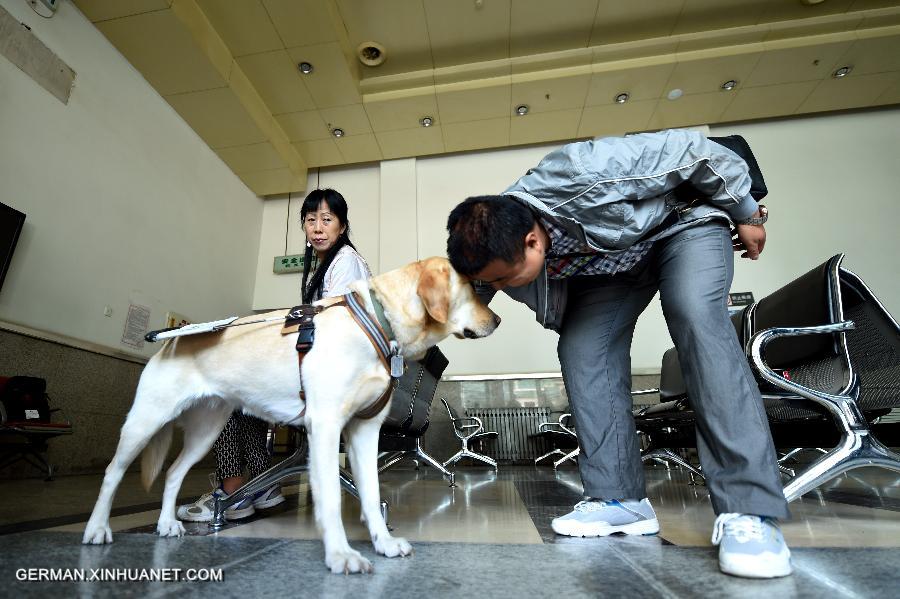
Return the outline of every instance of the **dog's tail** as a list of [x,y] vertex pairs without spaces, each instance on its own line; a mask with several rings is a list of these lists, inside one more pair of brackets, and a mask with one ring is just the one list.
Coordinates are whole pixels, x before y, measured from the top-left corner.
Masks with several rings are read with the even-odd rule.
[[164,461],[171,443],[173,432],[173,423],[169,422],[160,429],[151,439],[143,451],[141,479],[145,490],[149,489],[161,470]]

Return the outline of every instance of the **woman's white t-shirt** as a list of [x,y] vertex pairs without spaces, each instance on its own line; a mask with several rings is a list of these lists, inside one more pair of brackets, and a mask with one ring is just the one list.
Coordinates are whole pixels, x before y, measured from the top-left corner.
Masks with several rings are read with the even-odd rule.
[[348,245],[344,245],[337,253],[325,274],[320,295],[314,299],[318,299],[343,295],[349,292],[349,286],[352,282],[372,277],[371,272],[365,260],[356,250]]

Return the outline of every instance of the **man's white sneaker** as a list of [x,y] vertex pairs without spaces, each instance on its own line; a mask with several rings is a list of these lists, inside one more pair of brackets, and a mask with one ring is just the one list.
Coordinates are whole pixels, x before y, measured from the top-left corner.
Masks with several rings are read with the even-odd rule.
[[791,555],[777,524],[773,519],[753,515],[733,513],[725,513],[718,516],[715,523],[712,539],[712,543],[719,546],[719,565],[722,572],[736,576],[752,578],[772,578],[786,576],[792,574]]
[[589,498],[576,504],[572,512],[552,520],[551,526],[556,534],[580,537],[594,537],[620,533],[635,535],[649,535],[658,533],[659,525],[654,511],[647,498],[640,501],[627,500],[619,501],[615,500],[607,501]]

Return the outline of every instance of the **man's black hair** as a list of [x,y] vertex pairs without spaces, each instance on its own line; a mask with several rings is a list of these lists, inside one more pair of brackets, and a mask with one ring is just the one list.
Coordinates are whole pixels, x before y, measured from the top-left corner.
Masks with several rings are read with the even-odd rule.
[[465,276],[472,276],[481,271],[491,262],[496,259],[512,264],[523,259],[525,250],[525,236],[534,226],[535,216],[527,206],[509,196],[498,195],[470,197],[454,208],[449,215],[447,227],[448,232],[447,253],[454,270]]

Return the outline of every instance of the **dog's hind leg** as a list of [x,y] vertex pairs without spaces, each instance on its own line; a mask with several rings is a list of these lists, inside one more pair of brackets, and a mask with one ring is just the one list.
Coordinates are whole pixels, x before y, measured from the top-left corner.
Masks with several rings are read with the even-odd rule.
[[369,573],[373,571],[372,564],[357,551],[351,548],[347,540],[341,517],[341,495],[338,459],[341,423],[335,420],[314,420],[308,417],[307,433],[310,450],[310,477],[316,521],[322,533],[325,547],[325,564],[334,573]]
[[163,537],[173,537],[182,536],[185,530],[181,522],[177,520],[175,503],[184,478],[189,470],[206,454],[221,431],[232,412],[232,407],[221,401],[210,399],[186,411],[179,417],[178,422],[184,431],[183,449],[167,472],[161,510],[157,528],[158,534]]
[[[109,525],[109,516],[115,493],[126,470],[149,441],[164,425],[168,424],[169,415],[150,409],[141,410],[133,407],[129,413],[122,428],[116,453],[107,468],[98,498],[86,527],[82,542],[86,544],[102,544],[112,542],[112,534]],[[138,406],[141,395],[140,388],[134,405]]]
[[412,554],[412,547],[406,539],[399,537],[394,537],[389,533],[380,508],[380,497],[377,465],[378,445],[381,423],[376,419],[367,420],[353,419],[345,428],[345,435],[355,483],[359,491],[363,519],[366,523],[376,552],[387,557],[406,556]]

